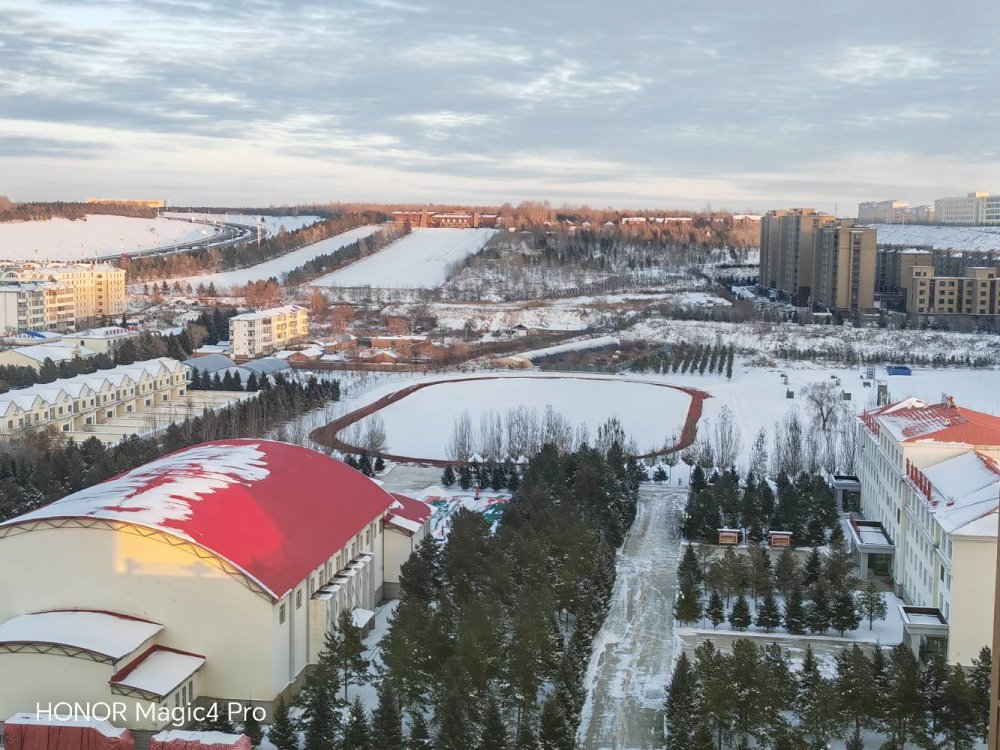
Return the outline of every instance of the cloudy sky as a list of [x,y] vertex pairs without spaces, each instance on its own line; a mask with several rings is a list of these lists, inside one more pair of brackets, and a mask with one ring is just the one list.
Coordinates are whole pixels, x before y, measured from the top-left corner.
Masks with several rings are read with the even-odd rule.
[[487,3],[474,0],[0,0],[0,192],[16,199],[80,199],[95,195],[164,197],[174,204],[258,204],[343,200],[485,203],[534,199],[607,206],[769,208],[793,203],[852,213],[861,198],[899,198],[915,203],[970,190],[1000,191],[1000,4],[996,0],[908,1],[688,0],[511,0]]

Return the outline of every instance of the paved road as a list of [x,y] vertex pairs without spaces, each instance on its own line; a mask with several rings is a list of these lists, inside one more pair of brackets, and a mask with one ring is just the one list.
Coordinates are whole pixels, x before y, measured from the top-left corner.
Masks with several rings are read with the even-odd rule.
[[677,565],[681,551],[678,527],[679,513],[686,496],[685,489],[645,485],[640,490],[638,515],[619,555],[610,611],[595,643],[595,661],[591,663],[591,681],[580,734],[583,750],[628,750],[660,747],[662,735],[662,708],[674,647],[672,608]]

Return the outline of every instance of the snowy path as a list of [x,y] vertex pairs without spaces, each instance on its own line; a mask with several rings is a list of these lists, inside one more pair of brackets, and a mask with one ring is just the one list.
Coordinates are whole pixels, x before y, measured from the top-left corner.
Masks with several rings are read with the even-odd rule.
[[588,693],[579,735],[584,750],[625,750],[660,747],[662,735],[662,707],[674,649],[672,606],[677,565],[681,549],[678,527],[679,511],[686,497],[686,490],[645,484],[641,487],[637,518],[625,541],[617,562],[617,577],[607,618],[595,641],[595,651],[588,673]]

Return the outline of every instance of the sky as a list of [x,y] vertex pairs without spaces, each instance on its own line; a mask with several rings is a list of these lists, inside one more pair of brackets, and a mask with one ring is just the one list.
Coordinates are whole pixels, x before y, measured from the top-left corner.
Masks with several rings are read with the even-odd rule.
[[527,200],[620,207],[764,209],[807,205],[852,216],[859,200],[895,198],[915,204],[975,190],[1000,192],[1000,4],[995,0],[905,1],[688,0],[510,0],[490,3],[467,0],[0,0],[0,192],[16,200],[76,200],[99,196],[165,198],[173,205],[259,205],[335,201],[494,204]]

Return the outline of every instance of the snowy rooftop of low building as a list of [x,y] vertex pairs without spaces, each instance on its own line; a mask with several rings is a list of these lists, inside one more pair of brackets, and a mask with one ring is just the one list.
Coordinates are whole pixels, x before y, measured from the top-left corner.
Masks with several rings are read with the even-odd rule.
[[916,398],[911,398],[873,410],[870,415],[899,442],[911,442],[926,440],[983,446],[1000,445],[1000,417],[958,406],[951,400],[936,404],[928,404]]
[[105,340],[137,335],[136,332],[117,326],[107,326],[105,327],[95,328],[67,335],[68,338],[80,338],[101,339]]
[[944,460],[923,469],[923,473],[931,485],[931,505],[929,509],[941,527],[949,534],[997,537],[997,516],[1000,500],[1000,450],[994,451],[971,451]]
[[194,674],[206,661],[204,656],[177,651],[160,646],[154,646],[116,674],[109,680],[113,684],[142,691],[161,697],[167,696]]
[[11,350],[23,355],[42,364],[46,358],[50,359],[55,363],[72,360],[76,356],[87,358],[93,356],[97,353],[83,346],[65,344],[42,344],[17,347]]
[[121,737],[127,730],[113,726],[107,721],[77,717],[70,718],[44,717],[38,713],[18,713],[3,721],[8,725],[27,725],[53,727],[79,727],[93,729],[106,737],[115,738]]
[[119,659],[135,651],[144,643],[162,630],[162,625],[140,619],[108,612],[77,610],[62,610],[20,615],[0,624],[0,643],[40,643],[66,646],[112,658]]

